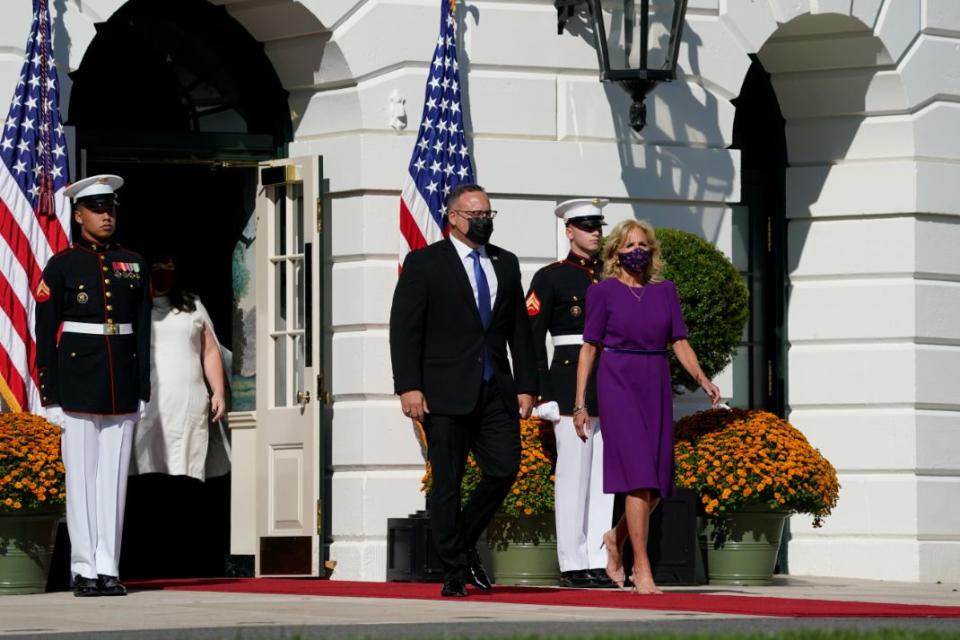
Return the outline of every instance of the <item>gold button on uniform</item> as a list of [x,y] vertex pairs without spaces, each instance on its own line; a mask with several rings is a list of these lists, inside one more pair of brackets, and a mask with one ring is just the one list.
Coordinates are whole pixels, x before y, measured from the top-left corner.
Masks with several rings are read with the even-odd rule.
[[105,273],[106,272],[109,270],[108,267],[104,266],[103,265],[102,269]]
[[110,280],[109,278],[105,278],[104,280],[104,284],[109,285],[111,281]]
[[107,305],[106,308],[107,311],[112,311],[112,307],[111,305]]
[[111,292],[107,291],[105,294],[105,295],[107,298],[111,298],[112,296]]

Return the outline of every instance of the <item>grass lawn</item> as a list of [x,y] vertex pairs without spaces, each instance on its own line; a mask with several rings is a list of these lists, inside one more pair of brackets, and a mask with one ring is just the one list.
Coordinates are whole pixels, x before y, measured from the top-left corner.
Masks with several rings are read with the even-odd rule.
[[[648,633],[622,633],[579,635],[550,635],[528,634],[509,636],[500,636],[462,635],[454,634],[421,638],[424,640],[458,640],[462,639],[479,640],[551,640],[555,638],[565,640],[809,640],[960,640],[960,631],[889,630],[858,631],[799,630],[763,633],[745,633],[696,634],[674,633],[656,631]],[[289,640],[320,640],[321,636],[293,636]],[[366,636],[358,635],[354,640],[363,640]]]

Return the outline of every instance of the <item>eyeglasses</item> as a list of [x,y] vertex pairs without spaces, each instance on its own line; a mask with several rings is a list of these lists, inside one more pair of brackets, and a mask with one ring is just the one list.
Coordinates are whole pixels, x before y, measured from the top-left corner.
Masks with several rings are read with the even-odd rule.
[[498,212],[497,210],[455,210],[451,209],[451,211],[456,211],[462,214],[468,219],[477,217],[487,219],[491,219],[495,218]]

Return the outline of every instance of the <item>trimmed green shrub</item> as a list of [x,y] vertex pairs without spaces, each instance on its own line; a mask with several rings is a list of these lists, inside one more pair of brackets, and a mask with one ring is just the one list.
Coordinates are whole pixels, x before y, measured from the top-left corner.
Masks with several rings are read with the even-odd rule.
[[[747,288],[740,273],[726,256],[703,238],[690,233],[674,229],[658,228],[656,232],[662,246],[662,253],[665,264],[663,277],[674,282],[678,290],[688,331],[688,340],[695,351],[704,373],[711,378],[721,372],[733,359],[749,314]],[[678,362],[675,356],[671,354],[671,371],[674,388],[677,393],[683,389],[695,390],[699,387]]]

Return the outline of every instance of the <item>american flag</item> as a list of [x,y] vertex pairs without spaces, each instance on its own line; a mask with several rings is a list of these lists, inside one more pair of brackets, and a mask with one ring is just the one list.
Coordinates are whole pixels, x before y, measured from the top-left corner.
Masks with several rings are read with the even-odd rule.
[[58,108],[58,79],[51,46],[48,0],[34,0],[32,25],[25,49],[25,59],[8,115],[0,133],[0,281],[0,395],[13,410],[40,410],[35,356],[36,349],[34,328],[35,294],[41,280],[43,268],[51,256],[69,246],[70,208],[63,191],[69,180],[66,142]]
[[455,0],[441,0],[441,14],[440,27],[425,93],[425,101],[417,139],[410,162],[401,196],[400,209],[400,265],[409,252],[439,240],[447,234],[447,223],[445,199],[450,190],[459,183],[474,183],[473,169],[465,139],[456,37]]

